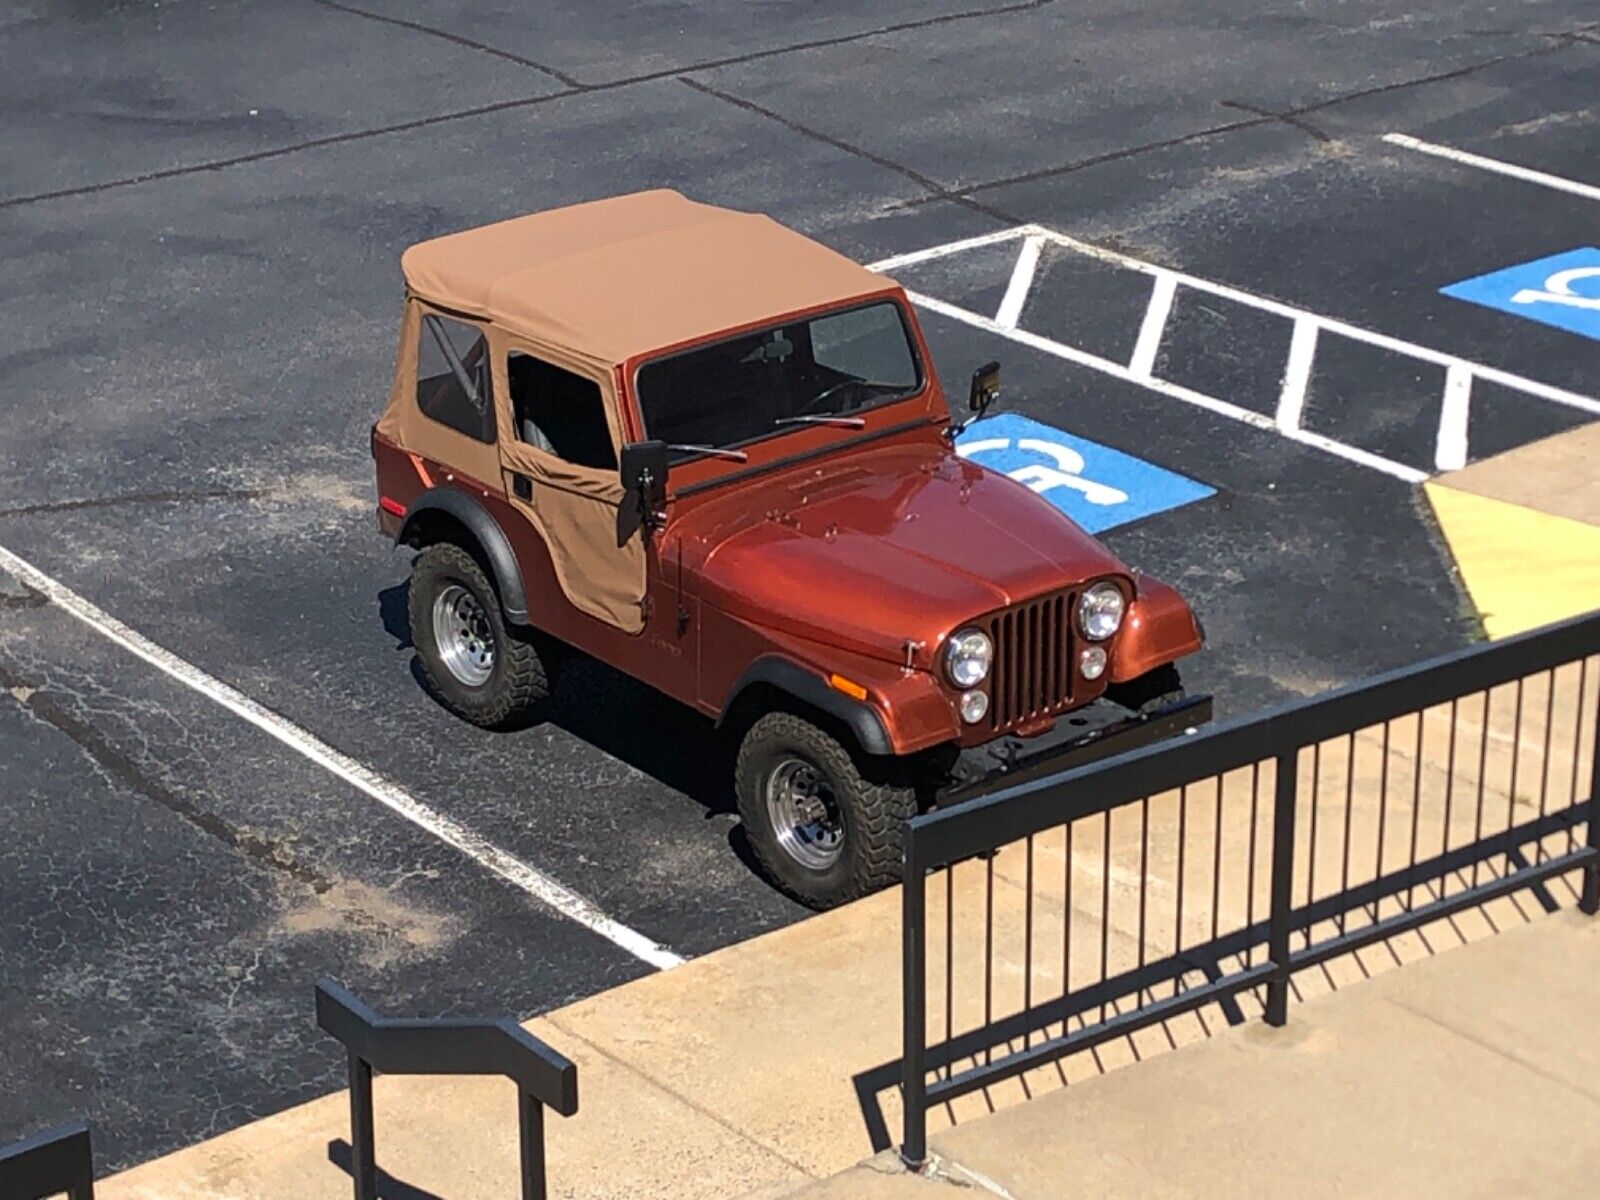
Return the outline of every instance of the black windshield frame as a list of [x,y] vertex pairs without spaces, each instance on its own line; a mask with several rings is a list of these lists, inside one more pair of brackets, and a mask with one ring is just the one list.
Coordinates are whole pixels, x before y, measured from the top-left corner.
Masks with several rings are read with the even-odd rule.
[[[787,317],[647,359],[637,364],[632,377],[633,398],[642,434],[646,439],[656,436],[651,429],[641,377],[649,368],[712,350],[735,342],[757,339],[794,327],[873,308],[888,306],[898,320],[915,379],[899,392],[864,396],[860,404],[841,414],[848,418],[860,417],[876,409],[902,403],[924,395],[930,382],[919,343],[905,306],[893,295],[879,295],[858,302]],[[719,450],[736,450],[801,431],[833,428],[842,433],[859,436],[861,431],[844,424],[796,423],[769,426],[743,439],[714,443]],[[717,456],[704,453],[676,452],[669,457],[671,467],[715,460]],[[736,468],[739,464],[729,461],[727,465]]]

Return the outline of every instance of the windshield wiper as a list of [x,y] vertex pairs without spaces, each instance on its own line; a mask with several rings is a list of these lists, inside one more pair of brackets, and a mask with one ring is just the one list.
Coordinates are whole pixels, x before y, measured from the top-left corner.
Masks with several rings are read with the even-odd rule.
[[855,429],[865,428],[866,423],[863,418],[856,416],[849,416],[839,413],[828,413],[811,415],[797,415],[777,418],[773,424],[779,426],[794,424],[824,424],[837,425]]
[[699,444],[676,444],[670,443],[666,446],[669,451],[698,454],[706,454],[725,458],[739,462],[748,462],[748,454],[744,451],[728,449]]

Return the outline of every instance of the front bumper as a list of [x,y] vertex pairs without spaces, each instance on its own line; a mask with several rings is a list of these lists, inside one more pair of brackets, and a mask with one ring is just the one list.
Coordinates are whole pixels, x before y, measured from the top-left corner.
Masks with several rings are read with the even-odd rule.
[[1212,719],[1212,696],[1202,695],[1183,699],[1147,714],[1136,713],[1104,698],[1063,715],[1050,731],[1029,739],[1007,734],[983,745],[962,749],[950,773],[950,781],[937,793],[936,802],[941,808],[976,797],[1000,785],[1029,781],[1185,733]]

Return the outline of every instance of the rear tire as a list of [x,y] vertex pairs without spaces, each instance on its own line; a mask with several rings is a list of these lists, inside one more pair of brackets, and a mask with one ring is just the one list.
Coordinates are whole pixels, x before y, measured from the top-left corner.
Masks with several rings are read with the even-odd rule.
[[512,629],[506,623],[497,593],[482,567],[466,550],[452,543],[439,543],[425,547],[414,562],[408,592],[408,615],[412,642],[435,696],[453,713],[483,728],[507,729],[526,723],[533,709],[547,699],[553,685],[553,655],[535,640],[541,636]]
[[900,881],[904,822],[918,811],[915,787],[868,779],[844,744],[816,725],[791,713],[775,712],[757,719],[742,740],[735,767],[735,788],[740,816],[751,848],[764,873],[786,894],[813,909],[832,908]]
[[1186,694],[1176,667],[1169,662],[1127,682],[1112,685],[1106,689],[1106,698],[1143,716],[1183,700]]

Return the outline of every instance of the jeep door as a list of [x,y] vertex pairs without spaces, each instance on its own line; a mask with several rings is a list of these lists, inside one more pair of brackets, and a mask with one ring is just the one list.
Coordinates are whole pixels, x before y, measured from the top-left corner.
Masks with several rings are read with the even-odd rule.
[[[646,614],[647,550],[619,479],[616,453],[622,437],[612,381],[607,372],[571,357],[517,340],[497,339],[494,366],[503,429],[508,432],[498,443],[508,500],[546,545],[556,582],[571,607],[628,635],[643,630]],[[530,613],[538,612],[537,597],[529,595]]]

